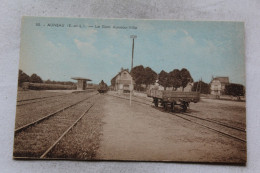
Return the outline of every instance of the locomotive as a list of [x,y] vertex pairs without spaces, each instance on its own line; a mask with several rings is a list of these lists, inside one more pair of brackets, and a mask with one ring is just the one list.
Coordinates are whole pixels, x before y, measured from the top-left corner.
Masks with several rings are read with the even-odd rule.
[[108,91],[108,87],[106,83],[102,80],[99,84],[98,87],[98,92],[101,93],[106,93]]

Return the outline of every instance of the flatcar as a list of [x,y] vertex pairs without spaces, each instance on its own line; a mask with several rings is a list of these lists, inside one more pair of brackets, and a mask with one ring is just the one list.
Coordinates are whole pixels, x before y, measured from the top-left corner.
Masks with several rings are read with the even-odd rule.
[[157,108],[159,103],[163,106],[166,111],[170,105],[171,112],[172,111],[174,110],[174,105],[180,105],[185,113],[186,109],[187,111],[187,107],[189,107],[189,103],[192,102],[197,103],[200,99],[200,93],[198,92],[183,92],[164,90],[151,89],[147,91],[147,96],[153,98],[153,103]]

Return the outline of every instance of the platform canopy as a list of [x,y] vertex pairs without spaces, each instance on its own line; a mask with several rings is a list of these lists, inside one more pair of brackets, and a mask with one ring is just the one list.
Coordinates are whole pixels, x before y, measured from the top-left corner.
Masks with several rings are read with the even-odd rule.
[[70,79],[79,80],[91,81],[93,80],[85,78],[79,77],[73,77]]
[[86,88],[86,81],[93,81],[90,79],[79,77],[72,77],[71,79],[77,80],[78,81],[77,84],[77,90],[85,90]]

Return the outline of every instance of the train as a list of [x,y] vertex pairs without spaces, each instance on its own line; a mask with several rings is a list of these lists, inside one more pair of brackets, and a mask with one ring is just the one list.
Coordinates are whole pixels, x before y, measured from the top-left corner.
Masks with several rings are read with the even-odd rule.
[[106,93],[108,90],[109,89],[106,83],[102,80],[101,81],[98,86],[98,89],[97,89],[99,93]]

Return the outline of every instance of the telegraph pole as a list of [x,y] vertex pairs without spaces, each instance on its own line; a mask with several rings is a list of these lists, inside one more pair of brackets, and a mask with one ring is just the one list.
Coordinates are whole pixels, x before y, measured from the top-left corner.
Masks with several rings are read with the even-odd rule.
[[[132,52],[131,67],[131,72],[133,68],[133,64],[134,52],[134,39],[138,37],[136,35],[132,35],[129,37],[133,39],[132,46]],[[133,86],[133,77],[131,76],[132,77],[130,89],[130,107],[131,105],[132,96],[133,88],[135,88],[131,86]]]

